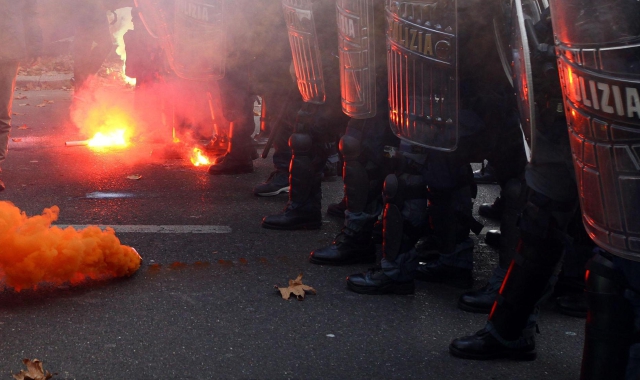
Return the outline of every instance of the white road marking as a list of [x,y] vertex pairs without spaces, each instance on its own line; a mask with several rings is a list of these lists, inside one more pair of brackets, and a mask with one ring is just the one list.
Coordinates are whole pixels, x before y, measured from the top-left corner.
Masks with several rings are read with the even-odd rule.
[[[110,226],[100,225],[97,226],[104,230],[105,228],[109,227],[114,229],[116,233],[150,233],[195,234],[224,234],[231,233],[232,229],[228,226],[212,225],[108,225]],[[87,228],[90,225],[54,225],[63,229],[70,226],[78,230]]]

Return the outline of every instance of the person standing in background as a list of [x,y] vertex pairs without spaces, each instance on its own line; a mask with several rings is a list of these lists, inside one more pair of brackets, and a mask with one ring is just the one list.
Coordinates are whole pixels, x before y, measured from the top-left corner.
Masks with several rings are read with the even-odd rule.
[[[42,49],[42,34],[36,18],[36,0],[0,0],[0,23],[0,65],[0,174],[1,166],[7,155],[9,135],[11,127],[12,103],[18,69],[21,62],[28,64],[34,63],[39,56]],[[0,191],[5,189],[4,183],[0,180]]]

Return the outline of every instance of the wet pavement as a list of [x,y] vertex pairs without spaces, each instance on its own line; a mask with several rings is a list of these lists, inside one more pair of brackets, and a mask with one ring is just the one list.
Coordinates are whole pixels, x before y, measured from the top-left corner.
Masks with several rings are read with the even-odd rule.
[[[487,316],[463,312],[455,307],[460,290],[440,285],[418,283],[415,296],[362,296],[346,290],[345,276],[368,269],[368,265],[333,267],[310,265],[307,260],[310,251],[328,244],[340,229],[341,221],[325,215],[322,230],[289,232],[261,229],[260,219],[285,207],[286,195],[263,199],[252,195],[251,188],[268,177],[272,166],[270,160],[255,160],[255,173],[235,176],[209,176],[204,168],[195,168],[186,159],[166,159],[156,154],[163,146],[150,144],[119,152],[96,153],[85,147],[65,147],[65,141],[84,139],[68,119],[72,93],[62,90],[18,92],[28,98],[16,101],[10,153],[1,175],[7,186],[0,199],[12,202],[30,215],[39,214],[45,207],[60,206],[60,225],[117,225],[120,241],[136,248],[145,261],[133,278],[16,292],[6,288],[0,292],[0,373],[7,377],[23,368],[21,358],[43,359],[46,369],[59,374],[54,379],[205,379],[216,378],[271,379],[289,378],[310,379],[411,379],[577,379],[579,371],[584,321],[561,315],[548,306],[543,312],[537,341],[538,360],[524,363],[504,360],[489,362],[465,361],[450,356],[447,347],[451,339],[474,332],[482,327]],[[274,287],[296,277],[304,272],[304,281],[318,291],[301,302],[283,300]],[[483,285],[498,257],[482,240],[477,240],[474,275],[477,288]],[[341,199],[342,182],[323,182],[323,207]],[[496,185],[481,185],[477,203],[492,201],[499,191]],[[130,175],[141,175],[139,181],[126,178]]]

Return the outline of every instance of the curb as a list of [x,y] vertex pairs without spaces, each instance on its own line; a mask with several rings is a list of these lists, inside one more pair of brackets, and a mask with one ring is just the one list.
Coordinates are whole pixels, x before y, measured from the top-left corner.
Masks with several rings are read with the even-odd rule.
[[16,80],[16,86],[19,87],[31,86],[44,85],[48,87],[72,87],[71,80],[74,74],[59,74],[55,75],[27,76],[18,76]]

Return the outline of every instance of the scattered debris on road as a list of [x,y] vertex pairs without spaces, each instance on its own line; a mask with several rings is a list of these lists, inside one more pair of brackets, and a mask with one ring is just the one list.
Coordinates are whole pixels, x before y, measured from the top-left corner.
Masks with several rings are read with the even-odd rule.
[[18,373],[13,375],[14,379],[19,380],[46,380],[51,379],[54,375],[48,371],[44,371],[42,362],[37,359],[29,360],[31,359],[23,359],[23,363],[27,366],[27,371],[22,370]]
[[288,300],[293,293],[299,301],[304,300],[305,294],[307,292],[312,294],[316,294],[316,290],[308,285],[303,285],[302,280],[303,275],[301,272],[295,280],[289,280],[289,286],[285,288],[275,285],[275,288],[280,291],[283,299]]

